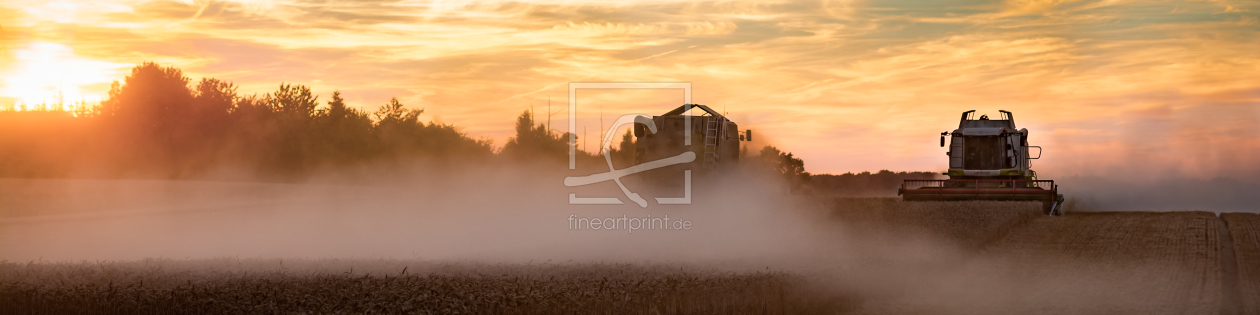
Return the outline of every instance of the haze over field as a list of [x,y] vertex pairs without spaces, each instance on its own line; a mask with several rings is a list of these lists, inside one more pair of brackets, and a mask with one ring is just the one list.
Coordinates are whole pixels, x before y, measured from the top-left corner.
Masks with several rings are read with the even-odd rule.
[[[1253,1],[1052,1],[1030,0],[949,2],[847,1],[703,2],[689,1],[609,2],[413,1],[71,1],[0,1],[0,105],[103,100],[111,82],[122,79],[130,68],[145,60],[178,67],[194,77],[214,77],[240,84],[242,94],[271,92],[279,81],[305,84],[327,100],[332,90],[341,90],[350,105],[370,110],[396,96],[411,108],[425,108],[427,120],[456,124],[474,137],[488,137],[501,147],[513,131],[509,118],[527,107],[567,102],[566,81],[693,81],[696,102],[723,108],[737,121],[808,161],[811,173],[839,173],[872,170],[941,170],[946,165],[934,135],[953,128],[959,112],[973,108],[992,115],[999,109],[1014,111],[1019,126],[1031,129],[1033,144],[1047,148],[1037,170],[1054,176],[1245,177],[1260,173],[1252,158],[1260,153],[1260,83],[1253,74],[1260,73],[1260,3]],[[620,94],[585,98],[611,115],[632,111],[659,113],[678,103],[655,95]],[[581,123],[596,127],[593,110]]]
[[[1223,271],[1223,226],[1212,213],[1106,213],[1045,217],[1037,204],[1009,202],[901,202],[885,199],[851,199],[828,202],[785,193],[770,180],[747,178],[698,190],[698,204],[684,208],[567,207],[548,185],[530,185],[536,178],[527,173],[468,173],[479,176],[378,186],[265,184],[185,181],[8,179],[0,181],[6,208],[33,211],[0,216],[0,279],[5,279],[0,305],[40,309],[101,308],[138,310],[271,307],[288,310],[328,307],[359,309],[368,306],[328,301],[376,301],[386,306],[422,306],[440,302],[516,309],[546,302],[569,309],[586,309],[604,302],[605,293],[629,307],[650,308],[665,305],[731,307],[748,302],[779,301],[795,308],[822,303],[812,313],[877,314],[902,313],[1082,313],[1201,314],[1234,306],[1224,282],[1239,275]],[[693,229],[680,231],[577,231],[566,229],[569,214],[587,217],[665,215],[695,223]],[[742,293],[739,299],[706,298],[727,290]],[[494,191],[502,198],[486,198],[484,191]],[[488,294],[505,294],[503,298],[481,299]],[[679,291],[678,285],[705,285]]]
[[[142,180],[0,179],[0,204],[5,210],[0,216],[0,260],[19,261],[137,260],[146,258],[201,259],[222,257],[340,259],[412,259],[443,262],[591,262],[722,263],[749,269],[799,264],[835,251],[828,240],[835,231],[810,222],[825,217],[824,205],[789,196],[771,177],[697,186],[695,206],[576,206],[566,204],[567,191],[550,172],[498,167],[455,174],[415,173],[414,179],[346,184],[289,184]],[[576,219],[669,217],[671,231],[658,224],[654,229],[622,223],[614,230],[576,226]],[[605,182],[599,194],[617,196],[613,185]],[[636,192],[651,193],[642,186],[631,186]],[[692,222],[680,230],[674,221]]]
[[[982,0],[948,1],[853,0],[703,1],[187,0],[0,0],[0,311],[55,313],[258,313],[460,313],[893,314],[1209,314],[1260,313],[1260,92],[1260,0]],[[937,136],[956,127],[961,112],[994,117],[1008,109],[1029,139],[983,127],[961,152],[966,170],[941,183],[948,159]],[[570,82],[682,82],[710,117],[655,117],[662,131],[636,137],[623,114],[661,115],[685,102],[681,90],[568,90]],[[1038,160],[1026,155],[1028,145],[1043,149]],[[1047,182],[981,181],[1030,177]],[[688,200],[673,205],[657,196]]]

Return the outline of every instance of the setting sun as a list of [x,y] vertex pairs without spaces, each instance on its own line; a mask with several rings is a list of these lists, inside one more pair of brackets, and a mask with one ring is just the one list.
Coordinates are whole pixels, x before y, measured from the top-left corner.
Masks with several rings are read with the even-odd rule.
[[0,70],[3,86],[0,90],[0,96],[9,100],[8,106],[33,106],[39,104],[58,104],[67,105],[80,102],[96,103],[104,98],[110,82],[119,78],[130,65],[87,59],[76,56],[72,48],[62,44],[47,42],[32,42],[22,48],[12,51],[15,66]]

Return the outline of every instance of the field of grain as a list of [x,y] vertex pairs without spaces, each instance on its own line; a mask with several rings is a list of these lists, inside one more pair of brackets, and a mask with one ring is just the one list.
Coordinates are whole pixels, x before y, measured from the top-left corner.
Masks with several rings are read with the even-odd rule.
[[810,285],[801,277],[775,272],[720,273],[701,269],[643,265],[558,265],[552,264],[518,265],[441,264],[401,261],[334,261],[214,259],[189,261],[153,260],[129,262],[60,264],[0,263],[0,311],[27,314],[70,314],[74,313],[151,314],[331,313],[436,314],[501,313],[512,314],[582,314],[605,313],[644,314],[779,314],[832,313],[843,310],[847,301]]
[[[0,180],[0,267],[0,313],[298,313],[544,313],[725,314],[729,313],[928,314],[1215,314],[1241,307],[1254,315],[1260,307],[1260,218],[1253,214],[1171,213],[1073,213],[1060,217],[1044,217],[1037,202],[905,202],[889,198],[791,199],[754,206],[757,195],[723,207],[711,217],[698,212],[670,212],[702,223],[703,230],[628,234],[565,230],[565,213],[549,214],[542,207],[519,209],[518,204],[539,203],[532,192],[501,204],[485,198],[446,204],[415,196],[411,189],[349,186],[195,182],[60,180]],[[810,224],[787,224],[790,216],[807,219]],[[78,256],[113,260],[79,262]],[[450,198],[442,191],[428,191],[428,195]]]
[[[181,181],[30,180],[0,178],[0,313],[147,313],[160,314],[207,313],[405,313],[428,314],[475,313],[616,313],[647,314],[836,313],[852,304],[846,296],[781,267],[749,266],[739,259],[756,254],[784,260],[771,254],[801,252],[794,249],[768,253],[758,248],[790,248],[775,237],[795,230],[766,228],[773,220],[754,220],[755,225],[743,224],[744,217],[725,214],[706,220],[700,210],[668,212],[675,217],[694,219],[703,230],[642,232],[569,230],[566,219],[571,213],[592,214],[565,206],[564,194],[551,192],[543,185],[520,187],[519,183],[476,183],[476,189],[424,183],[353,185],[274,184]],[[745,202],[739,207],[717,207],[745,215],[758,214]],[[512,198],[484,198],[484,190],[503,191]],[[643,215],[637,207],[628,215]]]
[[1237,305],[1240,309],[1240,314],[1260,314],[1260,214],[1250,213],[1225,213],[1220,216],[1226,223],[1232,238],[1236,260],[1237,276],[1238,280],[1236,284],[1238,301]]

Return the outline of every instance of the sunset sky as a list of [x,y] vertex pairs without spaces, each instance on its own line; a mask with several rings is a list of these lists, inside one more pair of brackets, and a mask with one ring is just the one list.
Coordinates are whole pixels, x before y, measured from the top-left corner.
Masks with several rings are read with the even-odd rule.
[[[286,1],[282,0],[206,1],[14,1],[0,0],[0,106],[54,102],[60,95],[67,102],[96,102],[135,65],[146,60],[183,69],[194,80],[208,76],[237,83],[244,94],[273,92],[281,82],[309,85],[326,101],[333,90],[341,90],[352,105],[373,110],[395,96],[410,107],[426,109],[422,119],[455,124],[474,137],[492,139],[500,147],[512,131],[513,117],[532,106],[541,118],[550,98],[557,128],[563,131],[568,82],[692,82],[695,102],[719,108],[760,139],[803,157],[809,172],[826,173],[887,169],[944,171],[946,151],[938,146],[939,132],[956,128],[959,112],[972,109],[996,117],[998,109],[1013,111],[1018,125],[1031,131],[1030,142],[1046,149],[1034,166],[1043,176],[1096,175],[1148,176],[1183,175],[1200,177],[1260,175],[1260,27],[1260,1],[1075,1],[1071,0],[959,1],[775,1],[741,2],[685,1]],[[600,112],[608,123],[623,113],[659,114],[681,103],[681,94],[670,92],[604,92],[580,93],[582,122],[593,140],[598,136]]]

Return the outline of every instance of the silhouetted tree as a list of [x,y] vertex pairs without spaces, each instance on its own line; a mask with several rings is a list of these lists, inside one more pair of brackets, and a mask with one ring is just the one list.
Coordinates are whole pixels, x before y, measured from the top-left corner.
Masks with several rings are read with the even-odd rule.
[[622,167],[626,166],[633,165],[635,161],[636,147],[632,130],[627,130],[625,134],[623,134],[622,138],[617,148],[610,152],[613,156],[614,162]]
[[328,116],[336,119],[340,119],[349,116],[355,111],[353,108],[348,108],[345,103],[343,98],[341,96],[341,92],[338,90],[333,92],[331,99],[328,103],[329,106],[328,111]]
[[265,97],[261,97],[255,94],[244,96],[237,96],[234,101],[235,105],[232,110],[232,114],[239,120],[245,117],[257,117],[260,119],[265,116],[269,116],[272,112],[271,108],[267,106],[267,103]]
[[303,118],[308,119],[312,117],[318,104],[318,96],[313,95],[309,87],[282,83],[277,91],[270,94],[268,100],[268,104],[274,111],[297,118]]
[[339,91],[334,91],[328,104],[328,109],[317,109],[317,129],[324,141],[322,148],[325,152],[321,154],[327,157],[333,162],[339,164],[349,163],[358,160],[365,160],[376,154],[378,149],[373,134],[373,122],[365,112],[347,106]]
[[380,142],[388,148],[403,149],[411,149],[410,143],[408,138],[415,136],[422,124],[417,119],[424,111],[424,109],[408,109],[394,97],[386,104],[381,106],[373,115],[377,121],[375,132]]
[[121,144],[128,148],[119,153],[122,159],[133,165],[153,165],[172,170],[181,158],[192,155],[185,152],[196,144],[197,134],[192,113],[193,93],[188,86],[189,80],[179,69],[172,67],[163,67],[151,62],[145,62],[133,69],[121,85],[115,80],[106,99],[101,104],[102,116],[110,120],[110,127]]
[[222,119],[231,113],[234,107],[234,103],[238,96],[236,92],[237,87],[232,83],[212,78],[203,78],[196,87],[193,95],[194,99],[193,106],[198,119]]
[[383,128],[404,128],[413,126],[419,124],[418,119],[419,115],[423,114],[424,109],[408,109],[395,98],[392,98],[386,105],[382,105],[373,115],[378,120],[378,127]]
[[544,124],[536,124],[530,111],[524,111],[517,119],[515,129],[516,135],[510,138],[503,148],[501,154],[516,160],[529,160],[538,159],[546,161],[562,161],[567,159],[568,149],[568,138],[567,134],[557,136],[549,131]]
[[767,145],[760,151],[760,159],[775,171],[794,183],[799,183],[809,179],[809,173],[805,172],[803,160],[799,158],[794,157],[792,153],[786,153],[781,151],[775,147]]
[[424,113],[424,109],[408,109],[394,97],[390,102],[380,107],[373,115],[378,121],[375,130],[382,144],[390,151],[396,153],[417,153],[430,157],[447,158],[456,156],[470,158],[484,158],[493,154],[488,140],[473,140],[457,130],[454,126],[435,123],[431,122],[426,124],[419,121],[419,116]]
[[192,119],[199,134],[198,136],[208,141],[218,142],[229,128],[229,121],[237,96],[236,91],[237,87],[231,83],[212,78],[203,78],[196,87],[190,113]]
[[253,169],[258,174],[274,174],[272,164],[281,163],[276,156],[275,151],[276,146],[281,145],[280,135],[282,131],[278,116],[268,104],[267,95],[252,94],[236,97],[234,106],[231,112],[228,150],[231,151],[231,163],[238,163],[245,167]]
[[153,62],[146,62],[132,69],[131,75],[125,78],[122,84],[115,81],[106,99],[101,104],[103,114],[123,121],[143,132],[149,133],[168,130],[181,123],[193,98],[193,94],[188,86],[189,80],[179,69],[172,67],[163,68]]
[[319,143],[313,122],[318,99],[307,86],[282,83],[277,90],[264,96],[264,102],[270,110],[275,127],[273,140],[268,151],[270,156],[264,159],[268,167],[286,176],[300,176],[303,171],[312,168],[321,162]]

